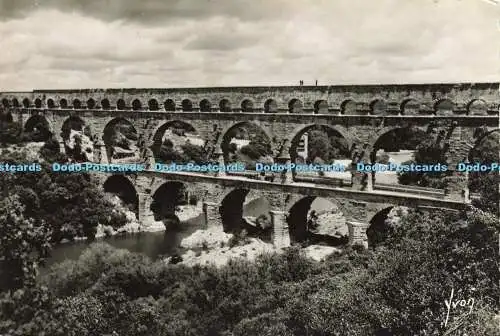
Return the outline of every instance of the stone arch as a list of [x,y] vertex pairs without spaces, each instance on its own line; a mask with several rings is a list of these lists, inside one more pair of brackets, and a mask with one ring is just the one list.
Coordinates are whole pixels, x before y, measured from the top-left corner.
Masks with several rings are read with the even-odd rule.
[[96,106],[96,102],[93,98],[89,98],[86,103],[88,109],[94,109]]
[[264,104],[264,112],[267,113],[277,113],[278,111],[278,107],[277,102],[273,99],[267,99]]
[[[111,162],[112,157],[115,153],[115,147],[119,147],[125,151],[138,151],[138,148],[136,146],[136,142],[138,139],[137,130],[131,122],[125,118],[121,117],[116,117],[109,121],[104,128],[102,137],[104,144],[106,148],[108,160]],[[116,127],[122,126],[122,125],[127,127],[127,129],[117,130],[121,133],[121,138],[116,138],[117,131]],[[123,153],[127,156],[126,152]]]
[[384,241],[387,237],[390,232],[390,227],[386,223],[389,214],[396,206],[391,205],[383,208],[376,212],[369,222],[369,225],[366,231],[368,242],[368,247],[374,248]]
[[329,106],[327,101],[325,100],[319,100],[314,103],[314,113],[317,114],[327,114],[328,112]]
[[7,108],[10,107],[10,103],[8,99],[7,98],[3,98],[2,101],[2,105]]
[[22,102],[24,108],[29,108],[31,104],[30,100],[28,98],[24,98]]
[[47,101],[47,106],[50,110],[51,109],[55,108],[55,103],[53,99],[51,98],[50,97]]
[[322,124],[311,123],[311,124],[302,125],[298,127],[290,134],[286,140],[291,145],[293,141],[298,138],[304,133],[310,129],[316,127],[322,127],[330,129],[333,132],[337,133],[343,137],[347,142],[349,147],[351,147],[353,143],[353,138],[347,129],[342,126],[338,125]]
[[171,99],[167,99],[164,103],[165,112],[166,111],[174,111],[176,110],[176,106],[175,102]]
[[[341,204],[334,199],[314,196],[305,196],[293,203],[288,210],[287,220],[289,229],[290,239],[291,243],[301,243],[307,241],[310,243],[326,243],[334,246],[347,245],[349,242],[349,233],[344,210]],[[308,218],[309,213],[313,217],[317,212],[312,209],[312,203],[317,200],[324,204],[322,204],[323,211],[329,215],[328,221],[339,221],[336,223],[326,223],[333,224],[331,228],[326,227],[322,230],[318,228],[313,218]],[[339,236],[335,233],[339,232],[333,228],[337,226],[341,227],[344,232]]]
[[73,108],[76,109],[81,109],[82,107],[81,101],[78,99],[74,99],[73,102]]
[[354,115],[358,114],[357,111],[357,105],[355,101],[350,99],[346,99],[348,100],[344,100],[341,104],[341,108],[340,110],[342,115]]
[[243,219],[243,205],[248,194],[250,190],[237,188],[232,190],[228,192],[222,200],[219,210],[221,216],[223,228],[224,232],[236,232],[240,231],[243,227],[244,220]]
[[418,115],[420,112],[420,104],[417,100],[410,98],[403,101],[400,106],[400,111],[401,115]]
[[467,104],[467,114],[470,115],[488,115],[488,109],[487,105],[485,101],[481,99],[475,99],[473,100]]
[[288,104],[288,112],[292,114],[293,113],[302,113],[303,111],[303,105],[302,101],[296,98],[294,98],[290,100]]
[[243,112],[250,113],[254,112],[254,105],[253,101],[249,99],[244,99],[246,100],[243,100],[240,106],[241,106],[241,111]]
[[64,122],[61,128],[61,136],[63,140],[67,140],[72,130],[83,132],[86,124],[84,120],[81,118],[77,116],[69,116]]
[[101,105],[102,109],[107,110],[109,110],[111,107],[110,101],[106,98],[105,98],[101,100]]
[[19,102],[17,98],[13,98],[12,102],[12,106],[16,108],[18,108],[20,106]]
[[219,106],[220,112],[232,112],[232,109],[230,101],[227,99],[223,99],[219,102]]
[[166,221],[176,225],[180,224],[180,220],[178,216],[178,206],[188,204],[187,193],[188,189],[184,182],[174,181],[166,181],[157,188],[152,194],[152,200],[150,208],[156,221]]
[[39,108],[38,109],[42,108],[42,100],[40,98],[36,98],[34,102],[35,108]]
[[124,100],[122,99],[118,99],[116,105],[117,110],[125,110],[126,108],[126,104]]
[[63,98],[64,99],[61,99],[59,104],[60,108],[64,109],[68,108],[68,102],[67,100]]
[[439,115],[443,116],[447,115],[451,115],[453,114],[455,109],[455,104],[450,100],[445,98],[437,101],[434,105],[434,110],[435,114],[439,116]]
[[370,114],[375,115],[382,115],[386,114],[387,105],[384,100],[380,99],[375,99],[377,100],[373,100],[370,104]]
[[142,104],[140,100],[138,99],[134,99],[132,102],[132,108],[134,111],[141,110],[142,108]]
[[150,99],[148,102],[148,107],[150,111],[158,111],[159,109],[159,105],[157,100],[155,99]]
[[37,114],[30,117],[26,122],[24,126],[24,132],[31,133],[37,130],[36,139],[32,139],[35,141],[47,141],[51,136],[51,126],[48,120],[42,114]]
[[124,203],[123,205],[131,211],[135,213],[137,219],[138,217],[138,207],[139,203],[138,194],[131,180],[123,175],[111,175],[104,181],[103,186],[104,192],[113,194],[117,196]]
[[211,112],[211,104],[209,100],[207,99],[204,99],[199,102],[200,112]]
[[193,110],[193,105],[192,101],[188,99],[184,99],[181,103],[183,113],[184,112],[192,112]]
[[226,126],[221,133],[222,137],[219,137],[218,146],[218,147],[222,148],[222,142],[227,138],[231,131],[238,127],[243,127],[248,126],[254,128],[256,128],[263,132],[269,141],[272,141],[272,135],[270,131],[266,128],[256,123],[249,121],[244,121],[240,122],[237,122],[237,123]]
[[189,132],[191,132],[197,134],[198,132],[195,127],[191,124],[185,121],[179,120],[170,120],[160,125],[154,130],[153,135],[151,142],[149,146],[161,145],[162,140],[166,130],[171,127],[181,128]]

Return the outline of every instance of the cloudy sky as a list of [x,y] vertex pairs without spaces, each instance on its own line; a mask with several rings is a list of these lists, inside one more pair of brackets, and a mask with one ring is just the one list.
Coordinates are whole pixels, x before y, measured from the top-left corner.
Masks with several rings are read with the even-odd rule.
[[498,81],[500,71],[500,4],[484,0],[0,0],[0,90],[29,90],[37,88],[223,86],[238,85],[292,85],[303,79],[307,85],[318,79],[320,84],[402,83],[436,82]]

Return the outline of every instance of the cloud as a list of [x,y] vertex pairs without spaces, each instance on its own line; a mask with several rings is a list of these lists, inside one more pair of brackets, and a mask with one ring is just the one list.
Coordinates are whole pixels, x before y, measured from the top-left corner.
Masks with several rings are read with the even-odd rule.
[[0,60],[0,90],[29,90],[33,88],[216,86],[221,85],[279,85],[296,84],[301,78],[311,85],[317,78],[321,84],[370,83],[497,81],[499,72],[499,30],[497,25],[500,8],[479,0],[380,0],[376,1],[362,0],[282,0],[255,1],[237,0],[119,1],[115,0],[63,1],[47,0],[34,7],[34,1],[18,0],[2,0],[0,4],[0,39],[3,45]]

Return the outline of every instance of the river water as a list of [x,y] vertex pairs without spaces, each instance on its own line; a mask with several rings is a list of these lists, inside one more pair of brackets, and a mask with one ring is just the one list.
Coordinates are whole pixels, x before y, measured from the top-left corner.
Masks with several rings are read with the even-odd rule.
[[[97,239],[94,242],[106,242],[114,247],[144,254],[154,259],[161,256],[168,256],[183,251],[179,247],[181,240],[191,234],[197,229],[203,226],[203,214],[197,217],[182,223],[180,230],[170,230],[159,232],[145,232],[130,234],[119,235]],[[89,245],[93,242],[85,240],[62,244],[54,248],[52,255],[47,261],[47,267],[68,259],[72,260],[76,260]],[[247,203],[244,206],[243,216],[252,216],[256,217],[269,211],[269,206],[262,198],[258,198]],[[317,197],[311,206],[311,209],[319,210],[331,208],[329,201]]]

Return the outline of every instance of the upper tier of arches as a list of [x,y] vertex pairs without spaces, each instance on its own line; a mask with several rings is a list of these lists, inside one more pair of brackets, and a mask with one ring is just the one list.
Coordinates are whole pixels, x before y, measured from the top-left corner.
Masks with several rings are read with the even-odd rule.
[[448,98],[442,98],[429,101],[420,101],[414,98],[407,98],[400,101],[390,101],[379,98],[375,98],[369,101],[359,101],[349,98],[334,102],[323,99],[312,100],[295,98],[296,97],[279,99],[275,97],[264,99],[253,99],[249,97],[239,100],[224,98],[218,100],[206,98],[196,100],[188,98],[174,99],[168,97],[164,99],[136,97],[122,98],[117,99],[92,97],[86,99],[49,97],[32,99],[25,97],[17,98],[3,98],[0,105],[5,108],[65,109],[118,110],[125,110],[143,112],[151,111],[160,112],[183,112],[190,113],[197,112],[208,113],[212,112],[227,113],[254,113],[297,114],[340,115],[409,116],[428,115],[449,116],[460,115],[477,116],[498,115],[500,107],[499,103],[488,103],[483,99],[475,98],[459,104]]

